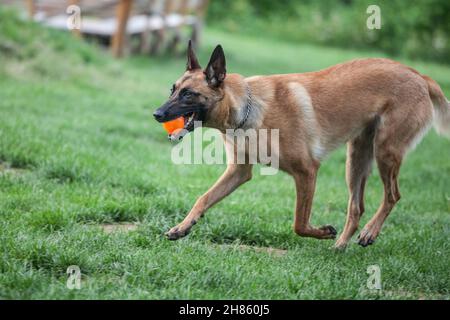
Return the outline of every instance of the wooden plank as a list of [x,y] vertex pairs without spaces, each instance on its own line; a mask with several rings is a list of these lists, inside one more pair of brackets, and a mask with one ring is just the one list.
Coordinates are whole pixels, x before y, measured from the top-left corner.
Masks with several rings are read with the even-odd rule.
[[200,4],[198,8],[198,16],[202,19],[204,19],[209,4],[209,0],[199,0],[200,2]]
[[165,15],[174,12],[176,8],[176,1],[174,0],[166,0],[164,1],[164,5],[163,14]]
[[200,40],[200,36],[202,32],[204,21],[207,9],[209,4],[209,0],[198,0],[197,7],[195,11],[196,13],[195,19],[193,19],[192,27],[193,25],[193,31],[191,36],[193,43],[194,47],[198,47],[199,45]]
[[189,14],[189,8],[190,10],[189,4],[190,6],[190,0],[181,0],[181,4],[179,9],[179,13],[184,16]]
[[[114,18],[102,19],[86,17],[82,19],[81,28],[82,34],[85,34],[113,37],[117,29],[116,19]],[[125,33],[126,35],[135,34],[140,34],[146,31],[153,31],[162,29],[165,27],[163,18],[157,16],[149,17],[145,15],[138,15],[129,17]],[[67,30],[67,15],[59,15],[46,19],[43,23],[48,26],[58,29]]]
[[126,29],[128,20],[132,5],[132,0],[121,0],[116,9],[116,14],[117,28],[115,33],[111,42],[111,48],[112,52],[115,57],[119,57],[123,56],[123,52],[124,46]]
[[27,6],[27,9],[29,16],[30,19],[33,19],[36,12],[36,8],[35,5],[34,0],[27,0],[26,2]]

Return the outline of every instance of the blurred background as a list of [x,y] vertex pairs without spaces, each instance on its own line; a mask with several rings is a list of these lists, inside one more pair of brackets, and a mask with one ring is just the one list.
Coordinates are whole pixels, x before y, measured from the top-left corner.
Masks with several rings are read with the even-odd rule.
[[[67,11],[68,5],[78,5],[81,10],[81,33],[88,37],[95,38],[102,44],[110,44],[115,56],[119,56],[131,52],[150,53],[154,54],[165,50],[174,50],[183,38],[183,29],[189,26],[191,30],[188,37],[198,43],[204,22],[209,27],[216,28],[233,33],[280,39],[297,43],[311,43],[337,47],[363,49],[375,49],[391,55],[450,63],[450,43],[449,39],[450,17],[450,2],[445,0],[423,0],[413,3],[400,0],[380,0],[375,2],[366,0],[283,0],[279,1],[265,0],[236,0],[232,1],[210,0],[36,0],[13,1],[2,0],[3,4],[19,7],[26,11],[29,17],[52,27],[67,30],[67,17],[78,13],[72,10]],[[366,10],[370,4],[376,4],[381,9],[381,29],[371,30],[365,26],[369,15]]]
[[[310,43],[347,48],[357,48],[381,50],[393,55],[404,55],[410,58],[420,58],[450,63],[450,2],[445,0],[422,0],[413,2],[398,0],[381,0],[377,1],[359,0],[283,0],[279,1],[263,0],[237,0],[235,1],[212,1],[209,9],[207,18],[210,23],[221,27],[231,32],[248,33],[261,36],[274,37],[300,43]],[[364,27],[369,16],[366,11],[369,5],[378,5],[381,12],[381,30],[370,30]]]

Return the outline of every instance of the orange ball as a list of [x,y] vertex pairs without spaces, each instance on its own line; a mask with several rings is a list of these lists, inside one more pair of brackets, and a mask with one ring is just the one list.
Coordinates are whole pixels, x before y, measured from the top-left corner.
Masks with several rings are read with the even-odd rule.
[[183,129],[185,123],[184,122],[184,117],[180,117],[173,120],[166,122],[162,123],[162,124],[164,128],[167,132],[169,134],[173,134],[176,130],[180,130]]

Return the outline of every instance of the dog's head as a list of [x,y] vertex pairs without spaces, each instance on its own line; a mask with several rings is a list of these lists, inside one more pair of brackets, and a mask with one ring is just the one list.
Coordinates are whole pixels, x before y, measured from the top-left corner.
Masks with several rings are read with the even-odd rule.
[[165,122],[184,116],[184,129],[177,138],[177,140],[181,139],[183,135],[194,129],[194,121],[198,121],[207,122],[208,115],[213,108],[223,99],[224,93],[223,83],[226,76],[226,62],[224,53],[222,47],[219,45],[214,49],[207,67],[203,70],[200,65],[193,50],[191,41],[189,41],[187,52],[187,64],[185,73],[172,86],[169,100],[165,103],[153,113],[154,118],[159,122]]

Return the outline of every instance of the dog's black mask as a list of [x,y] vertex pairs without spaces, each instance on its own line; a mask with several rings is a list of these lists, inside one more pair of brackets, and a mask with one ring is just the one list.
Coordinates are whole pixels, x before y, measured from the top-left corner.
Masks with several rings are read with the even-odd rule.
[[177,118],[183,115],[185,122],[184,129],[191,132],[194,128],[194,121],[204,121],[206,110],[206,106],[200,102],[200,94],[187,88],[182,88],[179,92],[175,92],[175,88],[173,87],[170,99],[152,114],[159,123],[166,122]]

